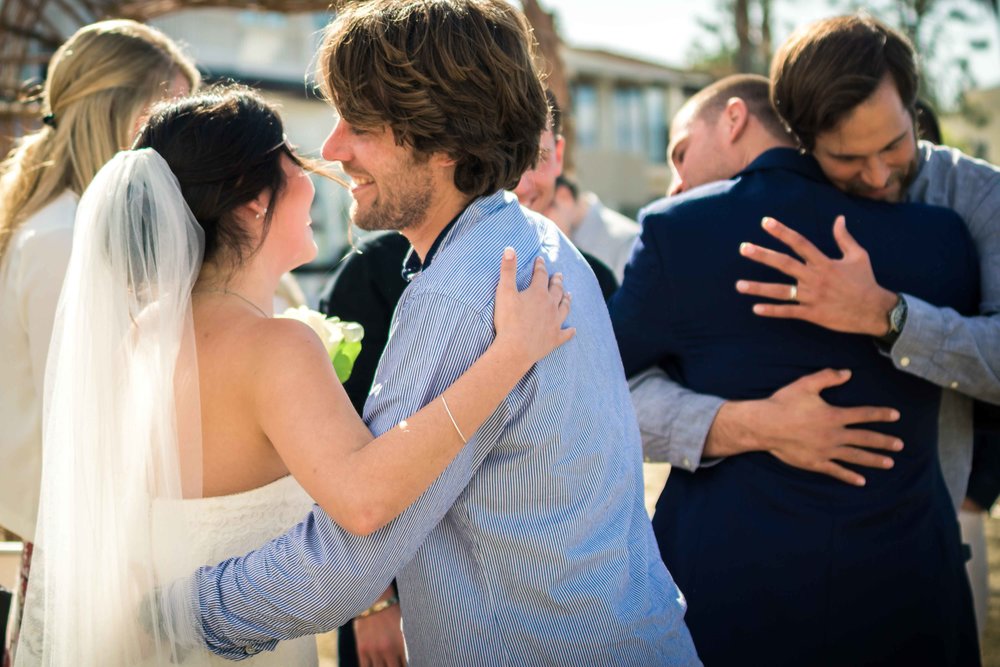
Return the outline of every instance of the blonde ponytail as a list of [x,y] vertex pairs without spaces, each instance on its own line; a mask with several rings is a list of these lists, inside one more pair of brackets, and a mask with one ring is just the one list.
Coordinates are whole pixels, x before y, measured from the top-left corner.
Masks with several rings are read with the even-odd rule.
[[129,20],[110,20],[89,25],[80,29],[59,48],[51,60],[43,94],[43,106],[52,117],[51,124],[22,138],[0,166],[0,260],[4,257],[12,238],[23,221],[67,190],[81,194],[101,167],[117,152],[131,144],[135,120],[150,103],[163,96],[178,75],[182,75],[193,90],[201,79],[194,65],[166,35],[151,27]]

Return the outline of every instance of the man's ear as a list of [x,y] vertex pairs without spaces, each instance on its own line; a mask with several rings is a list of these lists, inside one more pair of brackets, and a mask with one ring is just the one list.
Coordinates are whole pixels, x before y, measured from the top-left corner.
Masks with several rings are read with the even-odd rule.
[[747,126],[749,118],[749,111],[744,100],[738,97],[732,97],[727,100],[723,114],[726,125],[727,135],[731,143],[735,143],[741,137]]
[[445,168],[453,167],[457,164],[457,159],[448,155],[446,152],[433,152],[429,159],[432,165]]
[[555,162],[558,166],[557,174],[562,174],[565,148],[565,138],[559,133],[555,138],[555,147],[554,158]]

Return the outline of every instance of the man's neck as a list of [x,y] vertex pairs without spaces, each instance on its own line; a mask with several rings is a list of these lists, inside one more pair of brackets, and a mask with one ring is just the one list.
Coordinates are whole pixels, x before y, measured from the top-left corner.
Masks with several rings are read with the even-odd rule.
[[775,137],[764,130],[754,133],[745,137],[741,152],[742,156],[742,164],[740,172],[748,166],[764,153],[769,150],[776,148],[795,148],[791,141],[784,141]]
[[415,226],[400,231],[413,246],[414,251],[420,259],[424,260],[437,238],[450,222],[455,219],[470,202],[466,195],[456,189],[431,204],[422,222]]

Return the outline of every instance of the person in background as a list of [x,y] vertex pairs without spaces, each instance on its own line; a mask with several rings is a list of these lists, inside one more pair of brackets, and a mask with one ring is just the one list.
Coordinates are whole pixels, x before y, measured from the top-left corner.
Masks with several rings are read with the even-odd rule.
[[0,403],[0,524],[25,540],[16,608],[10,619],[9,644],[15,645],[29,572],[38,505],[42,455],[41,448],[42,397],[45,366],[55,311],[69,258],[77,201],[96,173],[116,152],[130,145],[154,101],[185,95],[198,86],[201,78],[193,62],[162,32],[131,20],[108,20],[82,27],[53,54],[42,94],[44,126],[21,139],[0,166],[0,359],[0,386],[4,387]]
[[[688,624],[706,664],[733,665],[760,661],[772,665],[922,664],[973,665],[978,657],[973,613],[956,521],[937,460],[936,426],[941,389],[894,368],[870,340],[802,323],[759,317],[738,286],[741,277],[757,281],[775,278],[773,270],[746,261],[740,254],[762,253],[775,216],[796,230],[796,248],[807,239],[827,253],[839,247],[848,257],[856,243],[868,247],[887,284],[963,314],[974,312],[977,304],[977,263],[970,235],[956,214],[943,208],[878,202],[846,195],[829,184],[813,159],[796,151],[769,103],[767,78],[746,75],[724,78],[693,96],[677,115],[676,158],[683,166],[732,171],[736,175],[659,201],[642,210],[643,232],[625,280],[610,305],[625,370],[630,376],[654,364],[666,369],[690,390],[717,395],[748,408],[768,400],[787,404],[785,385],[796,380],[866,427],[852,430],[859,446],[841,451],[846,468],[864,465],[869,484],[861,489],[799,467],[799,462],[784,453],[777,438],[763,442],[764,451],[743,453],[694,470],[674,468],[657,505],[653,521],[663,558],[690,599]],[[804,294],[787,284],[768,291],[769,303],[793,303]],[[783,418],[792,424],[812,417],[808,410],[789,408]],[[892,404],[896,412],[859,406]],[[852,222],[852,237],[843,230],[844,217]],[[828,220],[840,216],[831,236]]]
[[[915,54],[904,36],[868,16],[830,18],[801,28],[779,50],[772,65],[772,98],[780,119],[816,158],[826,177],[839,189],[877,200],[918,202],[942,206],[958,213],[970,231],[980,261],[979,315],[970,318],[905,297],[878,313],[892,296],[870,281],[865,264],[858,259],[813,262],[809,277],[850,289],[833,291],[805,307],[759,303],[754,310],[759,315],[796,317],[857,333],[861,312],[868,333],[886,328],[884,340],[875,339],[897,368],[945,388],[939,418],[939,454],[946,483],[957,513],[963,500],[971,466],[973,421],[971,397],[977,399],[976,423],[998,422],[996,403],[1000,403],[1000,348],[994,344],[1000,334],[1000,195],[1000,169],[948,147],[917,141],[910,105],[915,102],[918,85]],[[689,391],[654,370],[632,379],[632,395],[648,442],[656,447],[658,459],[693,472],[706,459],[765,449],[788,463],[859,486],[865,483],[864,469],[839,464],[855,460],[862,430],[856,414],[830,405],[816,390],[815,378],[802,377],[766,400],[740,402]],[[683,119],[675,117],[670,157],[683,191],[731,176],[737,171],[712,152],[719,139],[711,126],[700,122],[678,128]],[[839,114],[824,113],[822,125],[810,117],[793,118],[790,107],[818,115],[825,105],[837,103]],[[788,287],[746,282],[739,287],[751,295]],[[862,81],[850,95],[830,96],[832,86]],[[832,313],[850,317],[854,321],[833,323]],[[809,414],[809,419],[789,420],[792,414]],[[840,145],[852,147],[845,155],[834,150]],[[856,53],[874,54],[860,59],[844,57]],[[776,222],[773,235],[782,238],[781,225]],[[879,293],[877,300],[856,292]]]
[[[592,266],[597,262],[610,269],[617,283],[621,281],[624,269],[639,229],[635,222],[603,206],[595,194],[587,192],[578,195],[578,212],[554,208],[558,177],[563,174],[565,139],[561,133],[562,113],[554,94],[546,90],[551,112],[550,125],[542,135],[539,160],[535,166],[524,173],[514,190],[523,206],[550,217],[582,253]],[[602,269],[594,267],[603,288],[606,283],[601,277]]]
[[[540,211],[555,223],[564,234],[576,243],[573,233],[592,209],[586,200],[582,199],[577,183],[564,174],[559,174],[554,181],[553,198],[547,208]],[[622,272],[614,273],[605,262],[584,250],[577,247],[593,269],[606,298],[609,299],[618,286]]]

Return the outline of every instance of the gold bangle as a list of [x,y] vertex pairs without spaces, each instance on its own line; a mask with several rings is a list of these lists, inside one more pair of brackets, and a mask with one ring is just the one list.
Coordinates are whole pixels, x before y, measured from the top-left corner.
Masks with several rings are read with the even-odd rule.
[[456,421],[445,399],[444,395],[442,393],[440,397],[447,414],[449,417],[456,431],[465,445],[468,441],[463,434]]
[[386,599],[377,601],[370,607],[356,616],[355,618],[359,619],[367,617],[385,610],[399,603],[399,598],[395,594]]

